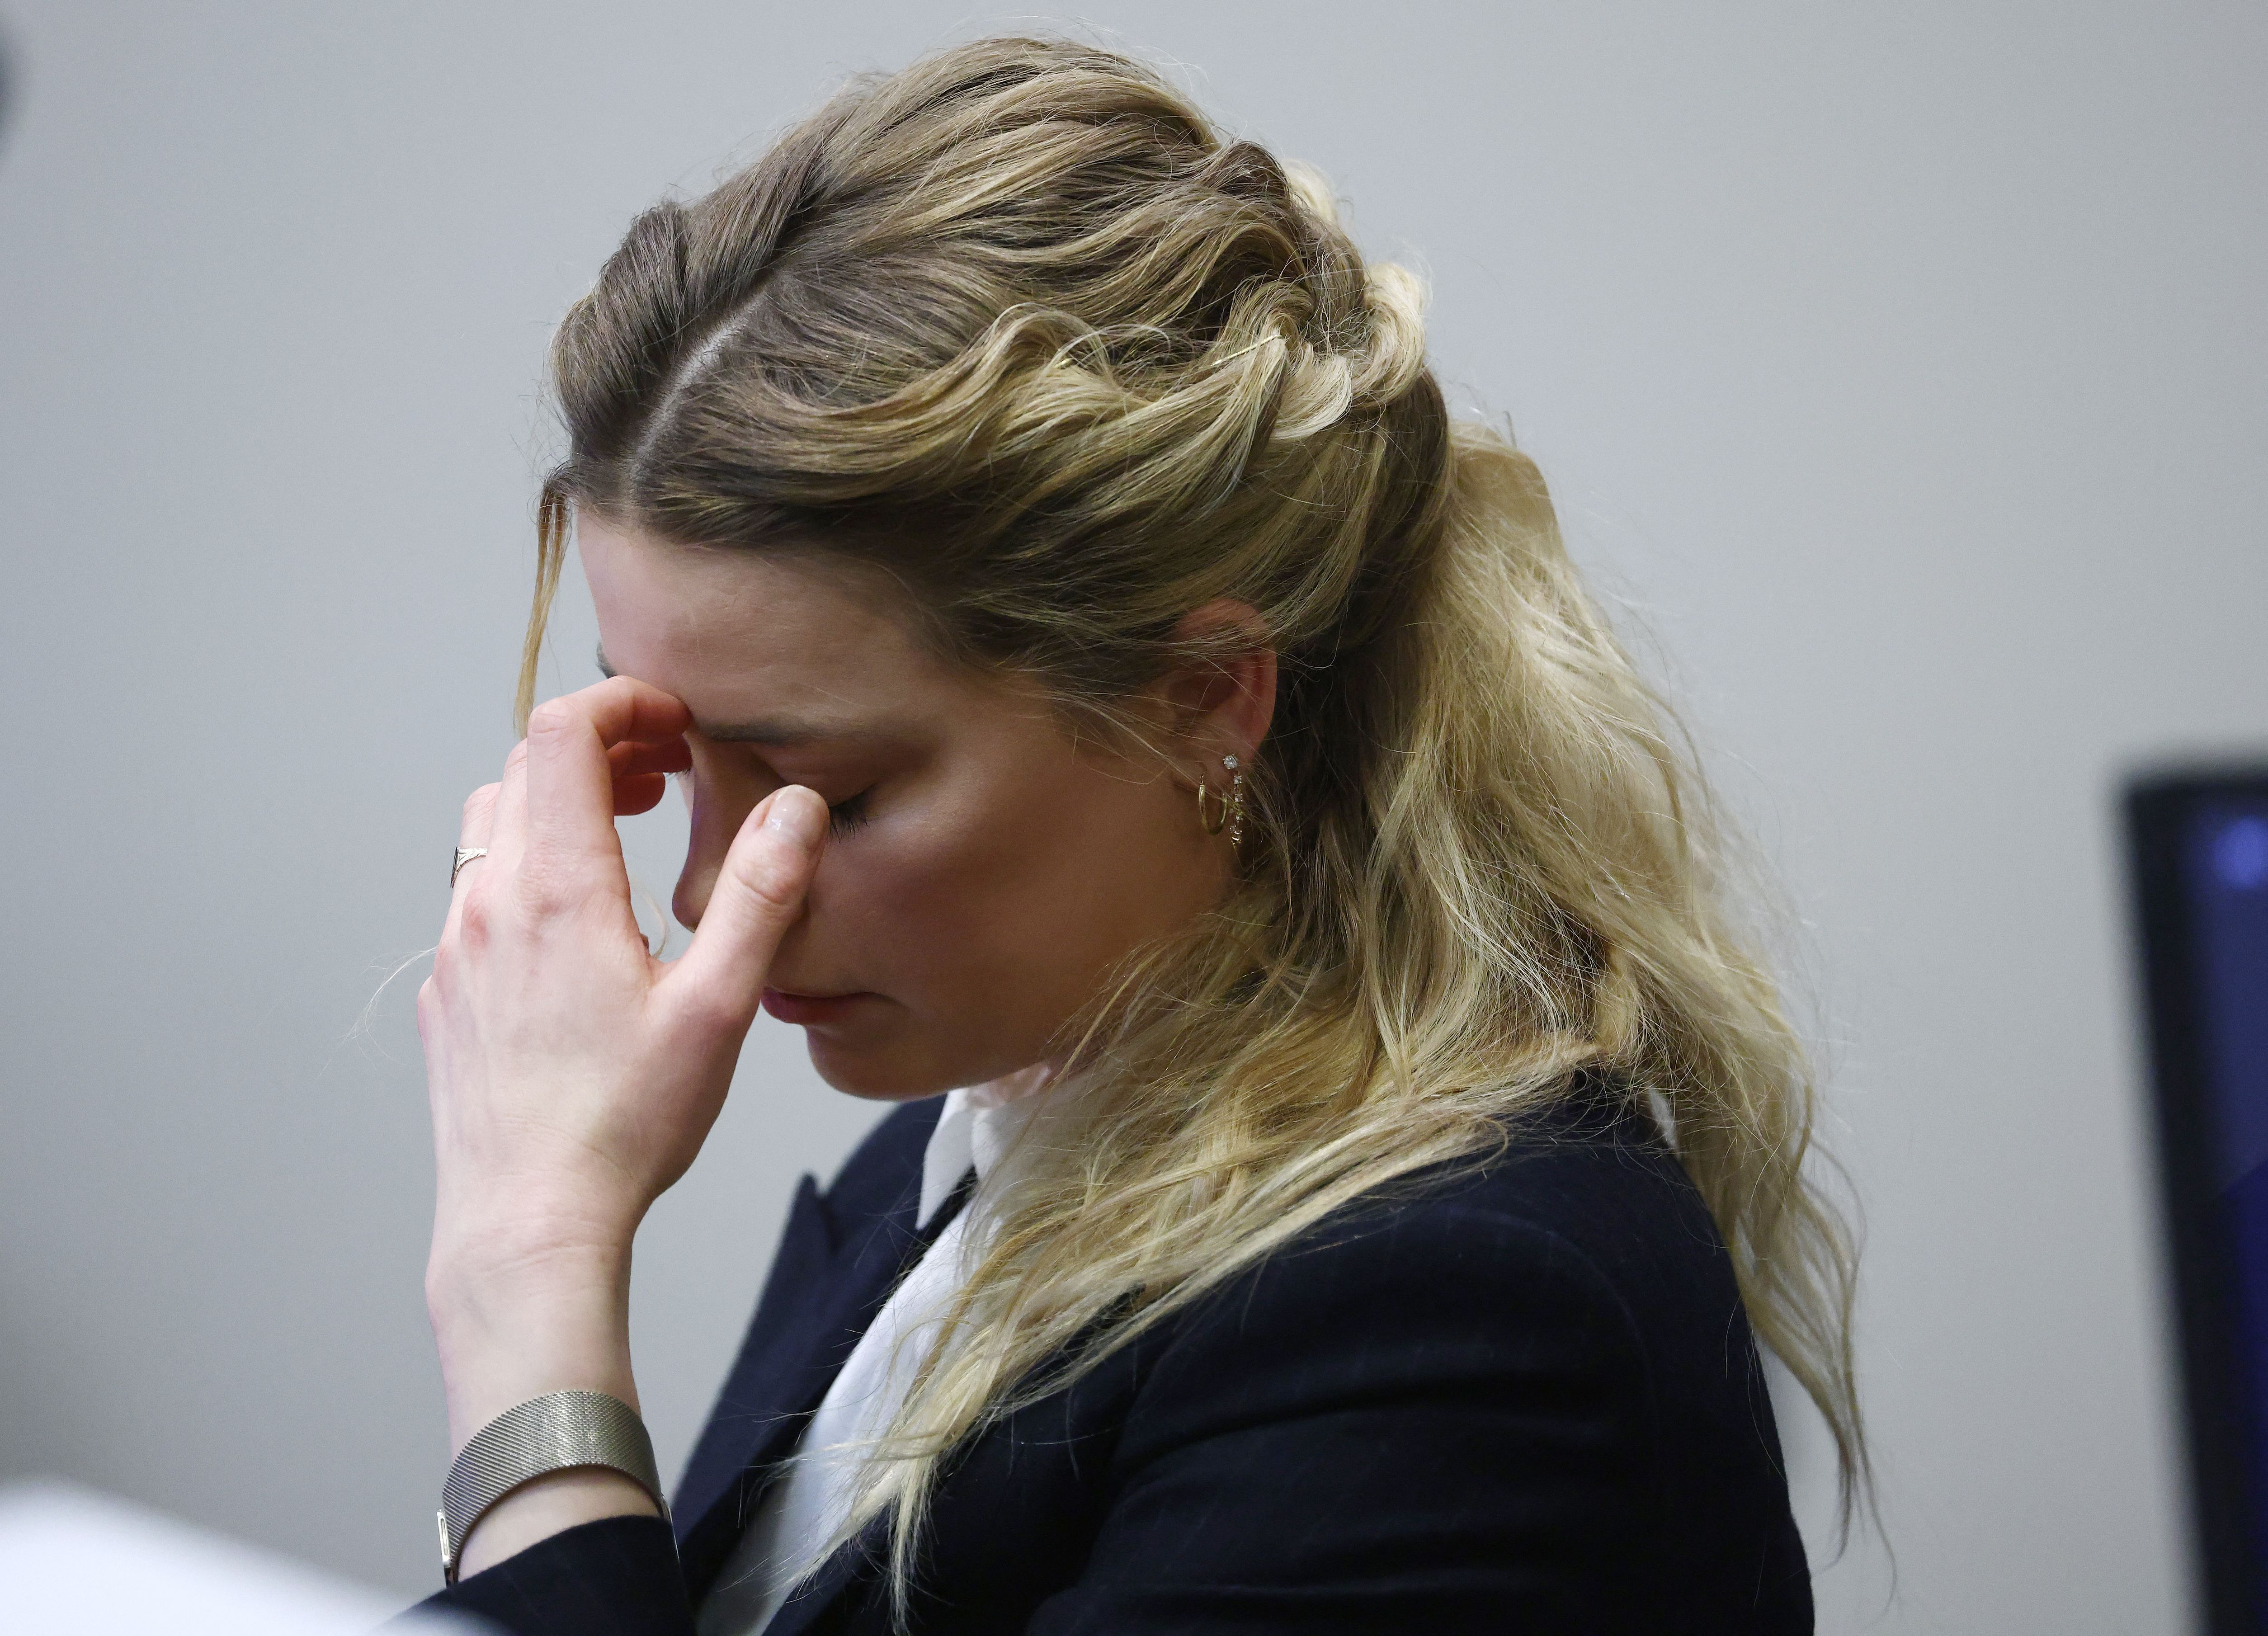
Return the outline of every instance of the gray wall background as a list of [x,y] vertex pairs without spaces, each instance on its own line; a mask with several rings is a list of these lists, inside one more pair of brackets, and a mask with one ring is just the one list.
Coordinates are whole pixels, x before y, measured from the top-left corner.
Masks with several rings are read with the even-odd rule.
[[[2191,1618],[2161,1293],[2110,793],[2122,770],[2169,750],[2259,745],[2268,718],[2263,433],[2268,433],[2268,15],[2236,0],[1372,6],[1125,1],[1086,20],[1176,62],[1228,122],[1333,175],[1368,247],[1430,273],[1436,357],[1462,399],[1511,416],[1555,483],[1574,542],[1672,681],[1803,923],[1793,961],[1831,1072],[1828,1139],[1852,1169],[1870,1220],[1861,1351],[1898,1576],[1863,1542],[1820,1577],[1825,1631],[2160,1633]],[[551,439],[537,390],[546,334],[636,210],[669,186],[696,188],[852,69],[895,63],[989,19],[921,4],[11,4],[0,10],[18,95],[0,148],[0,665],[13,743],[0,817],[10,880],[0,955],[0,1475],[68,1474],[408,1594],[428,1587],[445,1433],[419,1289],[431,1179],[409,969],[357,1025],[379,980],[436,934],[458,800],[499,763],[528,565],[530,483]],[[729,1353],[797,1172],[831,1166],[867,1118],[814,1081],[790,1031],[762,1024],[711,1152],[645,1232],[636,1295],[639,1371],[665,1461],[681,1460]],[[1820,1559],[1826,1470],[1816,1430],[1790,1426]],[[666,895],[676,834],[666,816],[633,826],[641,873]],[[587,613],[563,620],[559,684],[589,680]]]

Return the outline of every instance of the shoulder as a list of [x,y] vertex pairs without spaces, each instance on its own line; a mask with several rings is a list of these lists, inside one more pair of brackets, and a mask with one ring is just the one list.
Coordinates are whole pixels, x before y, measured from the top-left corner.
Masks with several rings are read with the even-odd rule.
[[1143,1395],[1165,1413],[1169,1438],[1251,1416],[1311,1421],[1357,1404],[1398,1404],[1408,1417],[1450,1416],[1460,1429],[1440,1450],[1440,1481],[1490,1490],[1522,1473],[1559,1493],[1604,1485],[1621,1537],[1658,1539],[1657,1558],[1705,1577],[1708,1559],[1775,1562],[1774,1580],[1801,1573],[1770,1396],[1727,1249],[1693,1183],[1642,1106],[1581,1091],[1514,1131],[1495,1156],[1415,1175],[1345,1208],[1193,1309],[1154,1360]]
[[1159,1363],[1231,1345],[1249,1360],[1259,1347],[1309,1359],[1338,1353],[1346,1366],[1438,1386],[1463,1362],[1491,1374],[1513,1367],[1541,1381],[1553,1375],[1617,1400],[1620,1412],[1645,1417],[1680,1393],[1675,1376],[1706,1358],[1711,1375],[1745,1392],[1752,1361],[1729,1256],[1685,1170],[1644,1113],[1585,1095],[1552,1106],[1510,1133],[1500,1151],[1406,1176],[1335,1212],[1314,1228],[1234,1278],[1172,1326],[1174,1339]]
[[[1716,1490],[1735,1471],[1760,1500],[1786,1507],[1779,1450],[1762,1369],[1727,1249],[1687,1172],[1644,1110],[1584,1094],[1525,1123],[1496,1154],[1414,1175],[1348,1205],[1190,1308],[1153,1356],[1149,1382],[1201,1413],[1295,1412],[1304,1394],[1344,1392],[1440,1403],[1460,1396],[1495,1414],[1548,1408],[1564,1431],[1639,1474],[1672,1504]],[[1225,1402],[1219,1381],[1232,1364],[1253,1403]],[[1180,1396],[1201,1378],[1216,1383]]]
[[1642,1110],[1572,1099],[1512,1133],[1500,1153],[1407,1178],[1349,1205],[1174,1315],[1074,1389],[1060,1425],[1035,1414],[1030,1433],[1069,1442],[1091,1426],[1110,1452],[1112,1575],[1149,1585],[1172,1564],[1168,1590],[1278,1581],[1288,1604],[1332,1585],[1348,1607],[1426,1608],[1428,1629],[1501,1629],[1511,1609],[1541,1627],[1777,1632],[1809,1629],[1808,1587],[1760,1370],[1727,1253],[1693,1185]]
[[1340,1286],[1389,1296],[1395,1305],[1426,1300],[1428,1289],[1471,1296],[1491,1292],[1528,1304],[1555,1291],[1639,1339],[1689,1309],[1718,1327],[1740,1301],[1728,1253],[1692,1181],[1642,1107],[1584,1087],[1540,1109],[1507,1132],[1500,1149],[1405,1176],[1348,1205],[1246,1275],[1244,1294],[1271,1286],[1299,1300]]
[[1669,1341],[1681,1327],[1696,1323],[1720,1338],[1727,1321],[1739,1317],[1741,1301],[1729,1252],[1698,1190],[1642,1102],[1605,1088],[1583,1086],[1509,1131],[1500,1151],[1414,1176],[1351,1207],[1322,1239],[1356,1248],[1366,1238],[1381,1241],[1370,1254],[1434,1255],[1450,1271],[1491,1285],[1525,1283],[1543,1273],[1554,1286],[1580,1287],[1625,1321],[1633,1337],[1650,1344]]

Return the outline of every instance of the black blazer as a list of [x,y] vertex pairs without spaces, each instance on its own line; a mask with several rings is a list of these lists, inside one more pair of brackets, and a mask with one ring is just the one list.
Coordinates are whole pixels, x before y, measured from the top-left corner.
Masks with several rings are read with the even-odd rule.
[[[1813,1629],[1807,1562],[1791,1517],[1771,1406],[1726,1249],[1691,1184],[1643,1114],[1578,1095],[1483,1169],[1438,1175],[1354,1205],[1060,1392],[994,1426],[956,1458],[937,1492],[910,1621],[915,1636],[1310,1636],[1319,1632],[1795,1633]],[[659,1520],[614,1519],[573,1528],[462,1582],[425,1604],[479,1613],[524,1636],[689,1636],[696,1606],[735,1543],[755,1499],[919,1242],[912,1224],[923,1153],[939,1106],[932,1100],[890,1113],[823,1194],[806,1177],[755,1318],[674,1501],[677,1537]],[[890,1610],[872,1550],[851,1546],[779,1612],[768,1636],[889,1632]]]

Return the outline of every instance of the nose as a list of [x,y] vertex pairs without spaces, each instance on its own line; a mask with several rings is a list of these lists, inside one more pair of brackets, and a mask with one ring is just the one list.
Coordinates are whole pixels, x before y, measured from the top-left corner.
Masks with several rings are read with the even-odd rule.
[[689,811],[688,841],[684,863],[673,895],[672,908],[675,919],[688,930],[697,927],[711,897],[726,854],[742,821],[755,804],[755,799],[734,800],[712,778],[703,777],[697,769],[680,781]]
[[689,931],[697,927],[713,890],[717,873],[714,866],[703,867],[696,860],[696,855],[690,849],[673,894],[672,909],[674,917],[680,925]]

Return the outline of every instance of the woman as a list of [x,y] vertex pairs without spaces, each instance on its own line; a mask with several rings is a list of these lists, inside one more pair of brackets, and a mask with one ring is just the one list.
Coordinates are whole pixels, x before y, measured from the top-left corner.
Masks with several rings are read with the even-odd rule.
[[[1571,571],[1535,468],[1493,432],[1451,422],[1426,364],[1414,281],[1361,261],[1319,186],[1214,129],[1145,68],[1094,48],[1008,39],[968,46],[851,89],[707,197],[643,215],[557,337],[553,365],[572,448],[548,484],[522,704],[571,526],[595,599],[609,681],[535,710],[502,778],[469,800],[448,922],[422,999],[440,1175],[429,1292],[459,1455],[442,1522],[455,1606],[523,1632],[1808,1631],[1811,1608],[1751,1325],[1812,1392],[1855,1470],[1845,1238],[1801,1178],[1810,1096],[1800,1051],[1715,892],[1704,806],[1667,726]],[[757,1006],[799,1025],[831,1086],[896,1106],[823,1195],[806,1182],[745,1345],[666,1520],[639,1426],[625,1328],[630,1242],[642,1213],[698,1152]],[[638,937],[611,819],[654,806],[676,774],[693,813],[675,913],[696,935],[667,966]]]

